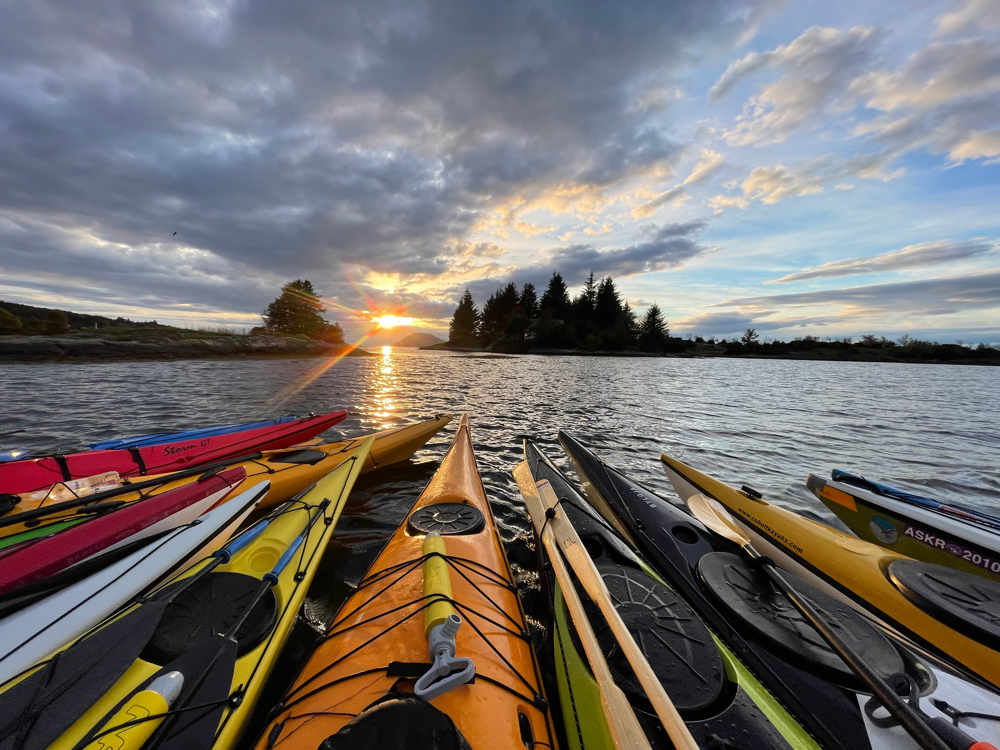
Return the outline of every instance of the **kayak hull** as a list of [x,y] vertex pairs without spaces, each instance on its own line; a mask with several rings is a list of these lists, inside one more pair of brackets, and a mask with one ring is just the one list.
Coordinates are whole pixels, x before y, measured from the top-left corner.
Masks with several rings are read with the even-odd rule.
[[[117,471],[122,478],[166,473],[262,450],[276,450],[299,444],[332,427],[347,417],[347,411],[338,411],[260,428],[128,449],[86,451],[64,455],[13,461],[0,464],[0,493],[19,495],[43,490],[61,481],[89,477],[106,472]],[[23,500],[16,508],[20,511],[30,508]]]
[[846,483],[828,480],[809,474],[806,486],[841,520],[860,538],[905,556],[956,569],[1000,582],[1000,534],[978,527],[942,513],[878,495]]

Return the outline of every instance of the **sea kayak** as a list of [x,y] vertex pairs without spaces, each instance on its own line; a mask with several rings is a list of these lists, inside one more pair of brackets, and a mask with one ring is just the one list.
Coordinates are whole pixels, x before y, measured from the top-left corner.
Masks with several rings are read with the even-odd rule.
[[769,503],[750,487],[739,491],[665,455],[661,457],[663,467],[676,492],[685,500],[698,492],[725,505],[751,539],[755,548],[786,570],[877,619],[885,627],[913,640],[918,646],[945,659],[994,686],[1000,686],[1000,627],[995,614],[1000,606],[1000,585],[981,577],[908,558]]
[[246,478],[246,470],[237,466],[161,494],[140,503],[130,503],[90,521],[17,547],[0,554],[0,595],[44,579],[72,566],[89,566],[102,557],[124,547],[133,547],[144,540],[189,524],[220,501],[218,491],[225,489],[232,490]]
[[295,416],[284,416],[276,419],[180,431],[171,433],[155,433],[127,438],[112,439],[93,443],[86,446],[91,450],[104,450],[137,447],[141,447],[197,438],[211,437],[218,435],[257,429],[291,422],[295,420]]
[[116,471],[122,478],[166,473],[256,451],[287,448],[304,442],[342,421],[347,415],[347,411],[336,411],[324,415],[305,417],[290,422],[241,431],[147,446],[107,450],[94,450],[0,463],[0,493],[18,495],[40,491],[60,482],[89,477],[106,472]]
[[[261,507],[271,507],[289,499],[333,470],[370,436],[375,438],[372,449],[365,460],[363,472],[408,459],[452,419],[446,414],[421,422],[333,443],[310,444],[277,451],[267,451],[248,460],[235,461],[231,467],[241,467],[248,473],[243,488],[249,488],[265,481],[269,482],[269,491],[261,502]],[[44,523],[55,523],[79,519],[81,513],[99,512],[106,503],[131,502],[196,481],[204,467],[185,470],[183,478],[177,479],[168,474],[135,480],[133,484],[89,496],[79,501],[69,501],[53,506],[0,516],[0,536],[30,532],[39,521],[38,514],[45,513]]]
[[517,591],[476,465],[467,417],[463,416],[450,450],[411,511],[327,629],[326,637],[307,663],[258,742],[258,748],[339,750],[343,748],[555,748],[555,742],[536,662]]
[[[604,507],[632,531],[641,551],[657,571],[678,590],[732,652],[802,724],[822,746],[880,750],[910,750],[919,747],[899,726],[880,727],[866,716],[865,707],[870,698],[847,667],[837,658],[818,634],[798,616],[791,603],[744,563],[735,546],[712,533],[683,509],[647,489],[605,463],[569,434],[559,433],[559,438],[594,508]],[[898,640],[877,631],[850,608],[799,580],[794,583],[835,619],[838,630],[863,644],[864,657],[887,678],[900,671],[918,687],[920,707],[931,716],[944,716],[932,701],[945,701],[956,710],[996,713],[993,709],[1000,696],[913,652]],[[995,743],[1000,739],[1000,723],[967,721],[962,727],[964,732]]]
[[[819,748],[810,736],[712,633],[693,607],[641,558],[633,546],[593,508],[534,443],[525,440],[524,453],[532,484],[545,480],[549,482],[609,590],[619,613],[700,747],[737,747],[747,750],[771,748]],[[585,726],[604,723],[600,709],[587,708],[600,700],[585,658],[577,651],[575,633],[562,608],[554,605],[556,672],[568,743],[573,749],[599,746],[604,727]],[[653,748],[670,746],[669,740],[653,713],[646,697],[601,616],[590,617],[616,682],[626,693]],[[555,605],[561,605],[562,594],[560,590]],[[521,492],[530,492],[534,487],[523,487]]]
[[[35,603],[0,620],[0,684],[4,684],[82,635],[145,590],[191,560],[209,554],[222,545],[253,510],[267,490],[266,484],[243,492],[202,515],[193,523],[164,535],[119,561]],[[228,486],[217,493],[218,501],[230,491]]]
[[993,523],[988,516],[928,500],[843,472],[835,471],[833,481],[810,474],[805,485],[860,538],[906,556],[970,573],[1000,582],[1000,522]]
[[[175,714],[160,722],[151,716],[153,735],[142,747],[218,750],[234,746],[265,682],[282,649],[373,440],[370,436],[337,468],[300,497],[274,509],[232,546],[170,580],[135,606],[59,655],[58,660],[71,661],[105,645],[104,628],[133,633],[141,622],[154,621],[151,635],[117,649],[92,667],[90,675],[80,669],[56,701],[50,686],[60,673],[57,668],[32,675],[38,685],[20,684],[11,688],[10,706],[22,713],[31,712],[31,734],[23,731],[24,719],[11,723],[25,747],[71,750],[120,731],[117,727],[144,715],[124,710],[164,677],[181,683],[170,705]],[[35,694],[46,687],[52,700],[38,700]],[[6,694],[0,694],[0,714],[9,714],[3,703]],[[112,683],[103,693],[92,683]]]

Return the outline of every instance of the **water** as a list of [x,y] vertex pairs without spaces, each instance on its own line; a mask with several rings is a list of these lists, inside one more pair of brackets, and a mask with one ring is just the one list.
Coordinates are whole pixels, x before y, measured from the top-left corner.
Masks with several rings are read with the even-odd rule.
[[[444,413],[470,413],[479,466],[530,615],[541,611],[531,532],[510,471],[521,458],[520,438],[530,435],[566,470],[555,435],[560,428],[575,434],[606,460],[661,494],[674,497],[657,459],[663,451],[736,486],[747,483],[768,499],[833,524],[836,520],[803,486],[808,472],[824,475],[838,467],[939,499],[995,513],[1000,509],[1000,370],[995,368],[897,364],[705,359],[656,359],[464,355],[387,348],[368,358],[347,358],[334,365],[313,359],[52,365],[6,365],[0,368],[0,432],[27,430],[0,440],[0,447],[71,450],[89,442],[121,436],[347,408],[352,414],[326,436],[361,434]],[[259,728],[311,649],[317,627],[328,621],[349,589],[342,581],[359,578],[406,514],[449,445],[452,431],[446,429],[409,463],[361,477],[306,602],[304,625],[297,627],[254,721]]]

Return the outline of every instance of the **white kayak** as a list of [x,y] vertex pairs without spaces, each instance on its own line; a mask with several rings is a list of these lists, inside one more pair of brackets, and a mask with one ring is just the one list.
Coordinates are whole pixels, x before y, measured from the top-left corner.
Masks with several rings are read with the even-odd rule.
[[[187,526],[177,528],[115,563],[43,599],[0,620],[0,684],[12,679],[85,633],[145,590],[188,561],[199,559],[221,547],[269,491],[270,482],[263,482],[212,509]],[[212,495],[218,503],[232,489],[228,487]]]

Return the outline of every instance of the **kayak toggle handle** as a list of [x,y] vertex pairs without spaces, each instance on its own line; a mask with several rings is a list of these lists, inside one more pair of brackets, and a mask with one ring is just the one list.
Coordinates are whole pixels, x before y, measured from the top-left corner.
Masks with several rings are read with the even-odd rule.
[[455,657],[455,637],[463,621],[458,614],[450,614],[443,624],[434,627],[428,636],[429,652],[433,660],[432,668],[418,679],[414,687],[414,694],[423,700],[429,701],[454,688],[467,683],[475,677],[475,665],[470,657]]
[[456,687],[470,682],[475,677],[475,666],[472,660],[466,657],[455,657],[456,647],[455,638],[463,622],[452,604],[453,596],[445,540],[436,532],[431,532],[425,538],[422,550],[425,557],[423,565],[423,588],[424,598],[430,601],[425,612],[425,629],[432,666],[414,685],[414,694],[419,698],[428,701]]

